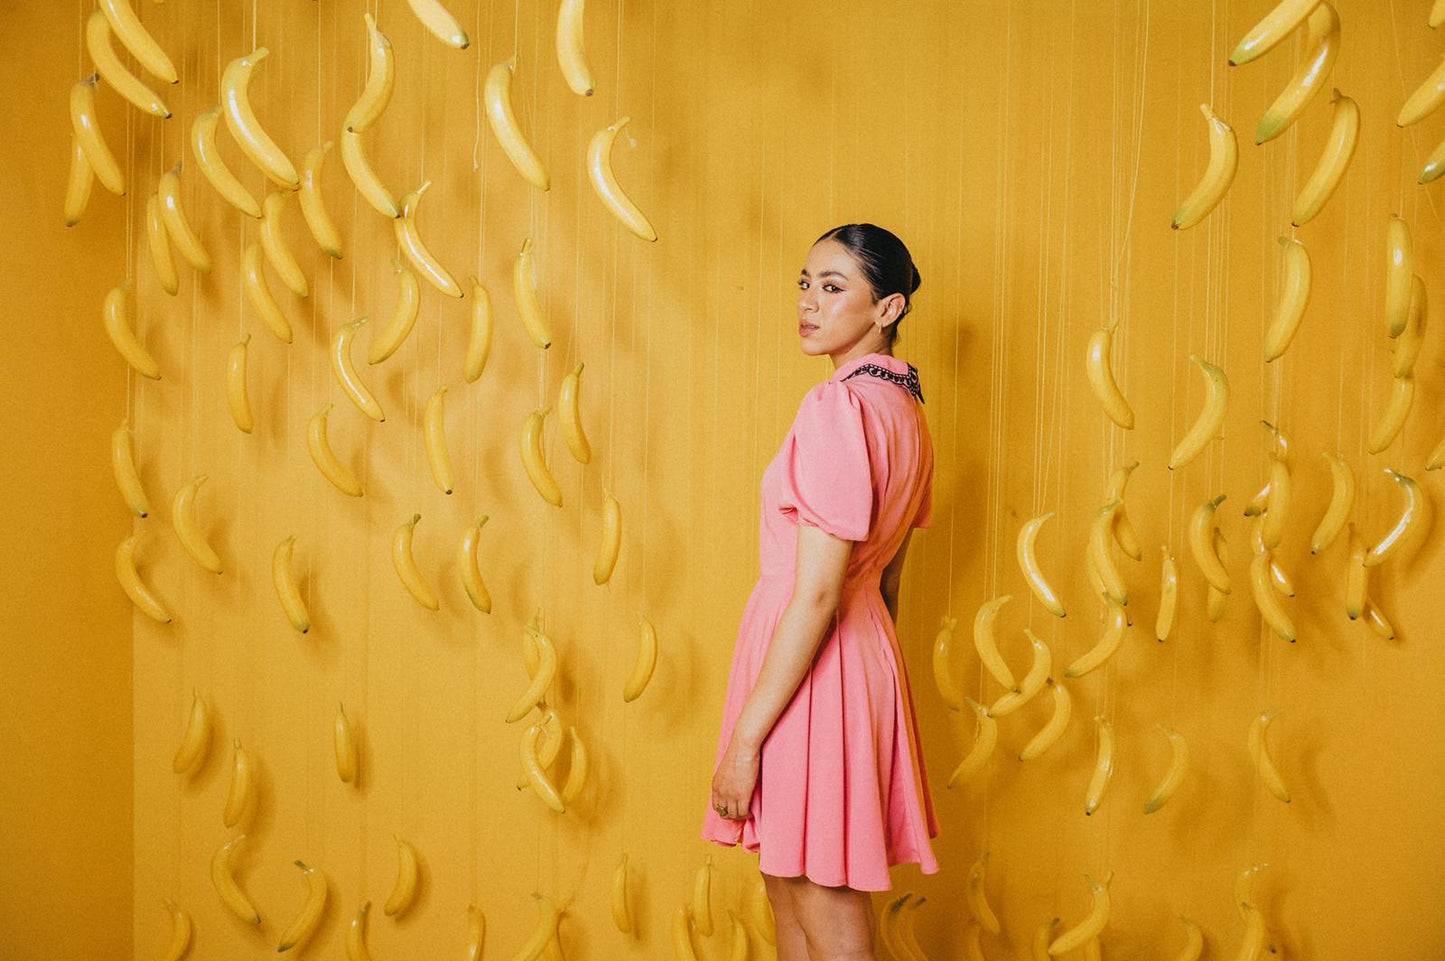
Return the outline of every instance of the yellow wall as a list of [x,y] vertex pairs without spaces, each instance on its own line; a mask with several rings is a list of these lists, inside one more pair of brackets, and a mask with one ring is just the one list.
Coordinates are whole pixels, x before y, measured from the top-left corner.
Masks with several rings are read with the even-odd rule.
[[[983,938],[989,957],[1020,956],[1041,920],[1081,918],[1089,904],[1083,872],[1115,873],[1104,957],[1167,955],[1183,944],[1182,913],[1202,925],[1211,957],[1235,950],[1243,931],[1230,891],[1240,869],[1267,860],[1256,894],[1286,957],[1427,956],[1443,944],[1439,660],[1427,618],[1445,570],[1433,532],[1375,573],[1372,588],[1401,636],[1389,644],[1343,617],[1344,543],[1314,559],[1306,542],[1329,497],[1323,450],[1341,450],[1360,482],[1353,520],[1374,540],[1393,523],[1401,498],[1381,468],[1395,465],[1439,496],[1423,460],[1444,431],[1439,336],[1421,355],[1416,409],[1396,445],[1370,456],[1363,440],[1385,405],[1391,346],[1381,323],[1386,215],[1399,211],[1413,229],[1418,269],[1440,303],[1438,187],[1417,188],[1414,175],[1445,129],[1436,117],[1403,134],[1392,122],[1403,96],[1439,62],[1424,3],[1341,2],[1343,50],[1331,82],[1360,101],[1365,123],[1352,171],[1320,219],[1291,232],[1287,212],[1329,129],[1324,97],[1278,142],[1252,146],[1254,122],[1295,67],[1296,40],[1255,64],[1229,69],[1225,54],[1268,3],[1152,4],[588,4],[586,37],[599,88],[587,101],[566,90],[552,54],[553,5],[452,2],[474,39],[468,51],[445,49],[393,0],[376,11],[400,62],[395,100],[367,141],[380,175],[398,194],[430,178],[419,221],[432,249],[459,280],[475,273],[490,289],[498,323],[487,373],[474,385],[460,377],[470,306],[425,288],[421,322],[395,358],[364,372],[389,416],[377,425],[349,405],[330,374],[326,344],[342,322],[391,313],[393,234],[328,160],[325,193],[345,235],[345,260],[327,262],[290,204],[285,229],[314,288],[304,301],[270,281],[297,331],[290,347],[274,339],[240,297],[239,252],[257,233],[200,178],[185,143],[192,118],[216,102],[223,63],[266,44],[252,89],[260,118],[294,160],[338,129],[365,76],[363,3],[164,4],[142,13],[182,71],[167,121],[135,118],[129,155],[137,198],[182,155],[185,203],[216,264],[166,298],[141,250],[138,325],[167,379],[130,385],[144,473],[158,507],[140,569],[177,617],[166,627],[135,617],[135,952],[159,954],[169,936],[160,896],[176,897],[196,918],[195,952],[230,958],[269,948],[304,896],[296,857],[328,871],[333,901],[310,953],[335,953],[360,901],[385,902],[397,869],[394,833],[414,843],[425,867],[421,901],[398,922],[373,910],[368,937],[376,958],[461,951],[468,901],[486,910],[489,956],[510,956],[534,924],[533,889],[564,902],[563,943],[569,957],[665,957],[670,919],[708,848],[698,837],[737,619],[756,570],[757,481],[806,389],[830,371],[793,341],[791,284],[810,240],[836,222],[873,219],[908,241],[925,279],[897,352],[920,368],[938,460],[935,525],[913,539],[900,622],[943,828],[938,877],[899,868],[894,885],[926,895],[917,930],[931,958],[962,957],[963,886],[971,862],[989,851],[988,891],[1005,933]],[[1037,762],[1012,760],[1048,714],[1041,702],[1000,721],[1000,749],[977,780],[950,791],[943,785],[974,737],[972,720],[946,711],[933,688],[928,661],[938,617],[950,611],[966,626],[986,598],[1008,591],[1003,653],[1022,670],[1025,622],[1049,640],[1061,667],[1092,645],[1101,625],[1078,560],[1110,471],[1137,458],[1126,507],[1147,549],[1142,565],[1125,561],[1135,628],[1108,668],[1071,683],[1075,718],[1064,740]],[[560,818],[514,787],[519,729],[501,717],[524,684],[520,628],[539,605],[562,659],[554,702],[591,747],[595,779],[579,805]],[[1239,511],[1264,481],[1267,417],[1294,439],[1295,518],[1278,557],[1296,580],[1297,645],[1263,630],[1247,591],[1248,525]],[[592,464],[572,462],[549,416],[546,448],[566,498],[560,511],[535,496],[516,456],[520,424],[579,361]],[[237,874],[265,920],[259,933],[226,914],[209,885],[236,739],[258,757],[262,792]],[[546,195],[527,186],[505,161],[476,102],[484,70],[517,52],[516,111],[553,175]],[[1167,222],[1207,159],[1199,102],[1211,102],[1241,133],[1240,171],[1226,202],[1201,226],[1175,234]],[[581,164],[590,133],[625,113],[636,148],[617,142],[617,174],[658,227],[656,246],[631,238],[595,200]],[[1282,232],[1310,248],[1316,284],[1302,332],[1282,361],[1260,363],[1260,340],[1276,298]],[[1218,625],[1203,618],[1203,581],[1184,548],[1189,512],[1220,492],[1236,588]],[[1223,439],[1182,471],[1164,465],[1203,397],[1191,351],[1223,365],[1233,388]],[[1115,367],[1139,417],[1135,431],[1112,428],[1086,387],[1082,359],[1090,332],[1117,317]],[[509,284],[512,257],[530,234],[555,343],[541,355],[520,328]],[[1071,614],[1059,622],[1030,600],[1012,549],[1021,523],[1054,510],[1039,545]],[[219,579],[193,564],[169,529],[171,495],[202,472],[201,523],[228,566]],[[333,444],[362,477],[364,498],[344,498],[318,475],[304,449],[307,418],[329,400]],[[438,384],[448,386],[447,432],[461,483],[449,497],[432,485],[422,444],[421,408]],[[270,585],[271,551],[291,533],[314,627],[305,637],[288,627]],[[219,720],[208,765],[191,781],[169,770],[195,688]],[[417,511],[416,557],[442,598],[434,615],[406,596],[388,559],[393,530]],[[493,614],[471,611],[456,575],[455,541],[480,514]],[[234,429],[221,390],[227,350],[250,332],[254,434]],[[1277,706],[1269,744],[1294,797],[1287,807],[1263,790],[1244,749],[1251,716]],[[1190,778],[1161,812],[1140,813],[1168,758],[1158,722],[1180,729],[1193,748]],[[1097,713],[1112,720],[1120,743],[1116,774],[1098,814],[1083,815]],[[623,557],[606,589],[590,582],[604,488],[623,505]],[[1151,636],[1163,542],[1181,559],[1181,627],[1163,646]],[[639,608],[658,626],[663,654],[649,691],[624,708]],[[140,210],[98,194],[90,218],[113,231],[86,251],[124,273],[121,215],[142,238]],[[364,733],[361,788],[336,779],[330,726],[339,700]],[[737,907],[753,880],[755,857],[715,848],[714,911]],[[611,873],[628,852],[641,933],[624,939],[607,922]],[[994,700],[962,630],[955,665],[965,691]],[[259,198],[267,182],[227,140],[225,156]],[[116,137],[123,104],[107,90],[99,102]],[[731,947],[723,925],[699,946],[715,958]]]

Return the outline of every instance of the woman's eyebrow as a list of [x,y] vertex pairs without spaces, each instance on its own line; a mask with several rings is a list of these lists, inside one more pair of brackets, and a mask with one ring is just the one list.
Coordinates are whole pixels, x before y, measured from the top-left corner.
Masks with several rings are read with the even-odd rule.
[[[824,270],[819,275],[820,279],[822,277],[832,276],[846,280],[848,279],[847,275],[834,270]],[[812,279],[807,269],[802,269],[799,274],[803,277]]]

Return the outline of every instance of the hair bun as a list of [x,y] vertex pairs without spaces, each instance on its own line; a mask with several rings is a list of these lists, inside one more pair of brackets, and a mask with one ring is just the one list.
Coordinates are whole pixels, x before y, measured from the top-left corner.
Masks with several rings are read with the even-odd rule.
[[911,286],[909,292],[911,294],[917,290],[921,283],[921,276],[916,266],[912,266],[912,275]]

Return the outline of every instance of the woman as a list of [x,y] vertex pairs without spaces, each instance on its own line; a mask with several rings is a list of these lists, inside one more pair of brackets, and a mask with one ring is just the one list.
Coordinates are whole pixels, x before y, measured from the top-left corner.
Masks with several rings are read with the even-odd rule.
[[873,959],[874,918],[869,892],[890,890],[889,865],[916,861],[926,875],[939,871],[929,840],[938,834],[906,672],[894,629],[899,585],[911,528],[928,526],[931,519],[933,454],[915,368],[891,356],[899,324],[921,279],[904,244],[892,233],[871,224],[849,224],[825,233],[810,250],[799,280],[798,321],[803,353],[831,356],[835,373],[806,394],[789,435],[762,477],[761,572],[744,612],[733,658],[703,839],[756,851],[777,924],[778,961]]

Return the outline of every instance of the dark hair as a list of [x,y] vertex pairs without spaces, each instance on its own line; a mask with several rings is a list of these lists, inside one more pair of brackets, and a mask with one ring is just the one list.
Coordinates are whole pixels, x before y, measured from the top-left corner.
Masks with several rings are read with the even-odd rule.
[[905,303],[897,321],[885,328],[885,336],[890,350],[897,337],[899,325],[911,308],[911,295],[920,285],[921,277],[906,246],[894,233],[870,223],[852,223],[833,228],[822,235],[814,244],[827,240],[836,241],[846,248],[861,268],[871,288],[875,302],[894,293],[903,293]]

